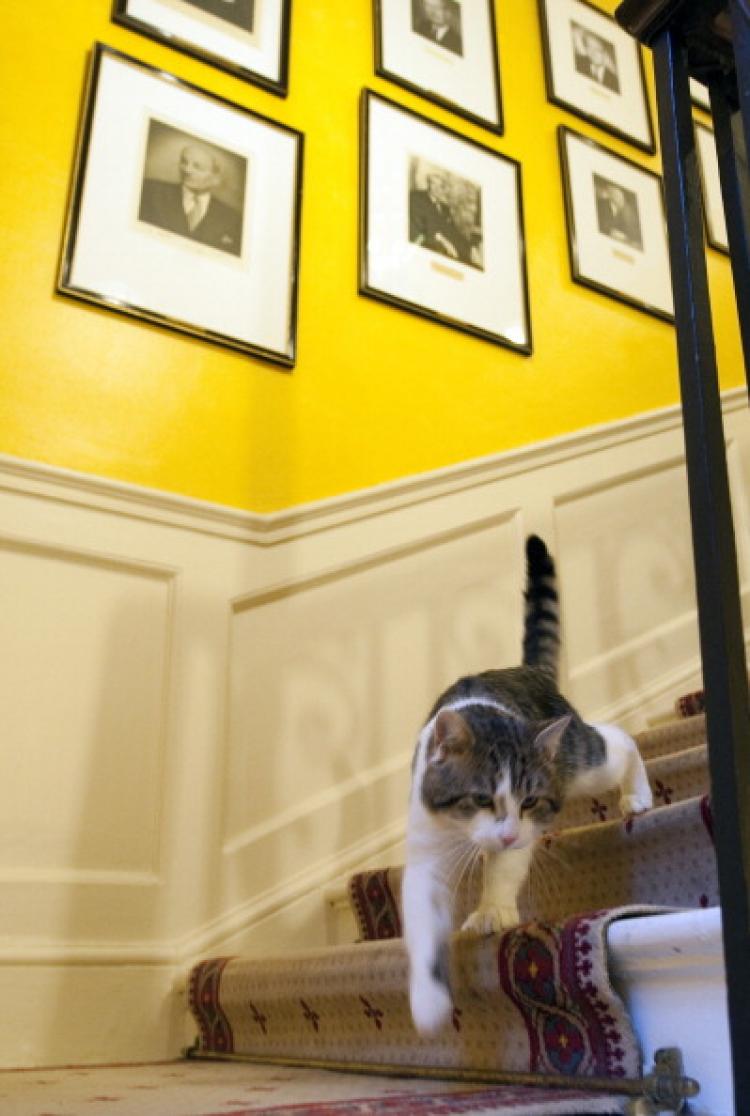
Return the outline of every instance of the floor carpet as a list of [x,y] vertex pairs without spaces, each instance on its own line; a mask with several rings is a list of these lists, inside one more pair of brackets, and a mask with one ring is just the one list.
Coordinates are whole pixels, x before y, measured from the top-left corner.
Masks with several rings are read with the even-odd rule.
[[423,1116],[491,1116],[583,1116],[587,1114],[611,1115],[624,1113],[625,1098],[535,1088],[471,1086],[459,1083],[354,1075],[315,1069],[260,1066],[247,1064],[178,1062],[158,1065],[0,1071],[0,1113],[15,1116],[256,1116],[278,1112],[279,1116]]

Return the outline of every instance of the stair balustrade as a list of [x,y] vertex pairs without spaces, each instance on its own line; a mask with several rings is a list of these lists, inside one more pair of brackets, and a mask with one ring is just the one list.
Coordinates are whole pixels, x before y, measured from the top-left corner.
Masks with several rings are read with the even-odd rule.
[[709,763],[723,929],[736,1112],[745,1112],[750,1101],[750,770],[750,711],[736,554],[704,246],[701,194],[689,82],[691,76],[708,85],[719,159],[720,176],[746,370],[750,372],[750,196],[745,151],[750,151],[750,5],[746,0],[623,0],[615,14],[619,23],[653,51],[673,288],[701,649],[705,689]]

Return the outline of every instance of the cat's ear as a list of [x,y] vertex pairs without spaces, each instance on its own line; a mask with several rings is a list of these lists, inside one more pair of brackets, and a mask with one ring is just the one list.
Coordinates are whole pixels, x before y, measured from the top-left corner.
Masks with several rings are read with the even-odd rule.
[[537,735],[534,742],[536,748],[546,753],[550,760],[554,760],[557,754],[565,732],[572,719],[572,714],[566,714],[543,727]]
[[442,762],[450,755],[455,755],[467,751],[471,742],[471,732],[464,718],[457,712],[451,709],[442,709],[436,717],[429,752],[429,758],[431,762]]

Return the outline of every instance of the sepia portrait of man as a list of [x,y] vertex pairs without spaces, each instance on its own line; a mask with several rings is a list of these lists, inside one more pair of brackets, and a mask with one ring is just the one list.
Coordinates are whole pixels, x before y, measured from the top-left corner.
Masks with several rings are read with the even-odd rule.
[[242,229],[248,161],[243,157],[152,118],[150,123],[138,216],[138,220],[190,240],[236,256],[242,253]]
[[612,92],[620,93],[620,86],[616,56],[613,45],[596,33],[571,20],[571,27],[575,69],[580,74],[588,78]]
[[632,191],[594,172],[593,178],[596,201],[597,220],[600,233],[620,242],[632,249],[643,251],[643,238],[639,213],[637,195]]
[[461,8],[457,0],[412,0],[412,31],[456,55],[463,55],[463,42],[461,24]]

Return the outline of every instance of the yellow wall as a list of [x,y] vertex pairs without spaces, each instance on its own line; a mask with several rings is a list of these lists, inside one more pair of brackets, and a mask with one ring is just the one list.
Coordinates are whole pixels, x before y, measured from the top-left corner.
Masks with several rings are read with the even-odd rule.
[[[109,22],[110,0],[69,0],[51,5],[6,4],[0,66],[9,98],[3,103],[0,282],[3,304],[0,452],[257,511],[269,511],[473,458],[672,403],[678,398],[673,327],[570,282],[555,133],[562,121],[653,167],[659,164],[546,103],[535,0],[497,0],[506,131],[500,139],[373,76],[370,0],[294,0],[289,99],[281,99]],[[58,296],[54,287],[87,53],[95,38],[306,132],[298,364],[291,375],[262,362]],[[358,98],[366,84],[522,161],[535,354],[530,359],[356,295]],[[724,387],[742,381],[728,260],[711,251],[710,266]]]

